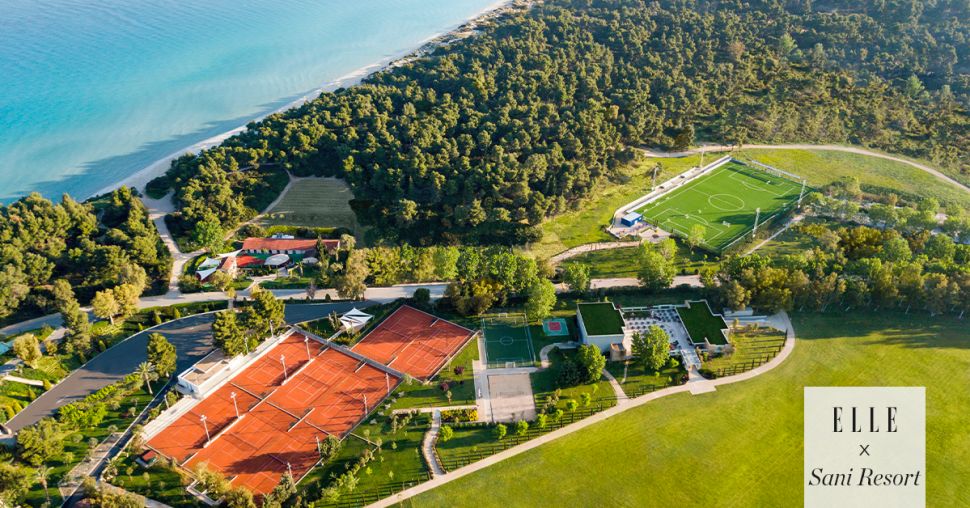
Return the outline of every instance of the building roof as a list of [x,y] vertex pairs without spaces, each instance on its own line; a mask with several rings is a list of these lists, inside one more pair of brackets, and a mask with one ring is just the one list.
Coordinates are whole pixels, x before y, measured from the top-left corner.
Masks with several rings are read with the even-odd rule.
[[[317,239],[297,239],[275,238],[248,238],[244,240],[242,249],[245,251],[258,251],[262,250],[273,251],[284,251],[288,250],[301,251],[308,251],[316,249]],[[339,240],[321,240],[326,249],[334,249],[338,248],[340,244]]]
[[214,268],[219,266],[221,262],[219,258],[212,258],[206,257],[197,267],[198,270],[209,268]]
[[623,327],[624,321],[621,314],[614,304],[609,302],[602,302],[598,303],[582,303],[578,304],[577,309],[581,315],[583,324],[587,334],[591,336],[616,335],[620,335],[624,333]]
[[629,221],[633,221],[642,218],[642,214],[641,214],[637,212],[629,212],[623,216],[621,220]]

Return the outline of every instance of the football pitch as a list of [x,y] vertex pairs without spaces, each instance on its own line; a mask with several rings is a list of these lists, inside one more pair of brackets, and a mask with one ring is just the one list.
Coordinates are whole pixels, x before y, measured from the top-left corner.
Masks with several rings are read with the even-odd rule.
[[683,238],[687,237],[693,227],[698,224],[704,227],[703,247],[718,254],[740,237],[753,230],[756,217],[756,209],[760,209],[759,225],[797,203],[801,188],[801,183],[748,166],[734,159],[708,173],[675,189],[638,209],[647,222]]
[[524,314],[496,314],[483,317],[482,327],[484,338],[487,368],[521,367],[534,365],[535,357],[528,325]]

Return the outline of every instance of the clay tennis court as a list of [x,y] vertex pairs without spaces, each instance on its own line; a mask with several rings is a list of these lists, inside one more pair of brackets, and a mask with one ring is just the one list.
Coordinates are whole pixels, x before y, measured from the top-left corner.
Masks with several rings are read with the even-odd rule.
[[[235,486],[244,485],[258,495],[271,491],[289,468],[297,480],[311,469],[319,457],[315,443],[331,434],[342,438],[399,383],[399,379],[355,357],[294,332],[255,361],[149,441],[148,446],[188,468],[205,461],[211,469],[222,472]],[[201,415],[205,415],[209,434],[208,445]],[[233,404],[231,393],[235,393],[239,419]]]
[[473,331],[446,320],[405,305],[395,311],[352,348],[355,352],[419,379],[426,380],[438,372],[474,335]]

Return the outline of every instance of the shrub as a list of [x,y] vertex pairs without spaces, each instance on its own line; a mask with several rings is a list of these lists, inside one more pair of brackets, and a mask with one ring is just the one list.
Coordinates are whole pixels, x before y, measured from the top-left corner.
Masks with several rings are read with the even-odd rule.
[[571,412],[575,411],[578,407],[579,405],[577,401],[573,399],[568,399],[566,402],[566,408]]
[[507,434],[507,427],[503,424],[498,424],[495,428],[494,432],[497,439],[500,440],[504,438]]
[[558,385],[562,387],[568,387],[575,386],[581,383],[583,379],[583,374],[581,368],[576,362],[569,358],[566,358],[561,364],[557,380]]
[[515,425],[516,435],[522,436],[526,434],[529,428],[529,423],[524,420],[518,420]]
[[451,426],[445,425],[441,427],[439,436],[442,442],[446,442],[450,440],[454,436],[454,432]]
[[462,375],[465,370],[464,366],[459,365],[459,366],[454,367],[453,371],[455,375],[459,375],[458,376]]

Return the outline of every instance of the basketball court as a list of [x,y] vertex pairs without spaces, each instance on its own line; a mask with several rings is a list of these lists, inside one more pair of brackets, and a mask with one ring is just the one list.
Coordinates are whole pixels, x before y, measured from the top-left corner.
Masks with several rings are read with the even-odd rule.
[[551,318],[543,321],[543,334],[548,337],[569,336],[570,334],[566,320],[563,318]]
[[525,314],[509,314],[504,313],[485,316],[482,320],[486,358],[486,364],[488,368],[505,368],[533,366],[535,362],[535,356],[528,324]]

